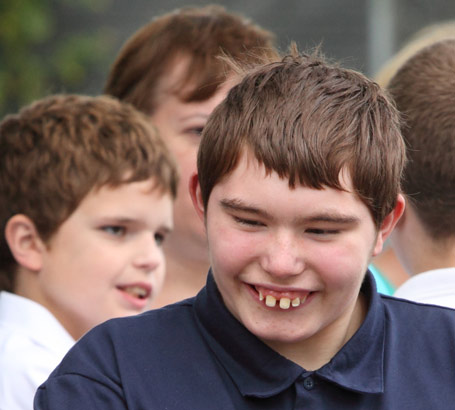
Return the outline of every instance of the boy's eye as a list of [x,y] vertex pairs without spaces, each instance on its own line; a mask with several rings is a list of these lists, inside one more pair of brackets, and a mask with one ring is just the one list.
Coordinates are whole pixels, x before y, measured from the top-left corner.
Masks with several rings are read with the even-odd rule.
[[242,218],[235,216],[234,215],[234,220],[238,223],[242,225],[245,225],[251,227],[260,227],[265,225],[261,222],[256,220],[250,219]]
[[112,225],[113,226],[106,226],[102,227],[102,230],[111,235],[116,236],[124,236],[126,233],[126,229],[125,227]]
[[310,228],[312,229],[307,229],[307,232],[311,234],[320,235],[331,235],[339,233],[339,231],[334,229],[326,229],[314,228]]
[[201,136],[201,135],[203,131],[204,127],[200,126],[202,127],[196,127],[190,128],[186,130],[186,133],[196,136]]
[[162,245],[164,241],[166,236],[164,234],[160,233],[156,233],[154,237],[157,245],[160,246]]

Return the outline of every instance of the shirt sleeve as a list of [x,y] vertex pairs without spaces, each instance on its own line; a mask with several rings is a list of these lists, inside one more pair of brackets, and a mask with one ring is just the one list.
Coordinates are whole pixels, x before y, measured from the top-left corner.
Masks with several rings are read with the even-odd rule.
[[63,410],[67,409],[76,410],[101,409],[112,410],[126,410],[127,406],[121,395],[110,386],[82,375],[74,374],[67,374],[62,376],[52,377],[37,390],[34,401],[34,410]]
[[122,410],[127,409],[121,378],[119,372],[116,352],[110,332],[106,326],[100,325],[89,332],[81,339],[75,345],[67,354],[60,364],[43,384],[38,388],[34,400],[34,410],[62,410],[66,409],[77,410],[101,409],[112,410]]

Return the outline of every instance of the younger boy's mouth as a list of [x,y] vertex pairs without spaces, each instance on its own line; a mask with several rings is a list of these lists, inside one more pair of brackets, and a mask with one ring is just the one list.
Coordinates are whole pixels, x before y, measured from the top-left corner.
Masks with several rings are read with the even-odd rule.
[[264,303],[268,308],[274,308],[278,303],[279,309],[285,310],[299,307],[300,305],[304,304],[311,292],[307,291],[286,291],[282,292],[270,289],[259,285],[251,286],[257,293],[258,300]]
[[122,285],[118,285],[117,288],[118,289],[123,292],[132,297],[140,300],[144,300],[150,298],[151,294],[151,286],[147,284],[138,283],[134,283],[132,284]]

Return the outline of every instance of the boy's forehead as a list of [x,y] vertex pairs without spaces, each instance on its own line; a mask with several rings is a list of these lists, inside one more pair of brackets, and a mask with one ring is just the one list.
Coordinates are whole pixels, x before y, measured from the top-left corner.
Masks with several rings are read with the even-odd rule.
[[151,175],[144,179],[138,179],[132,178],[133,176],[132,172],[127,172],[123,174],[123,179],[113,183],[108,181],[96,185],[85,195],[95,195],[102,191],[108,192],[117,191],[122,188],[134,186],[140,186],[140,192],[146,195],[151,194],[156,194],[160,192],[164,195],[169,195],[169,193],[164,190],[160,183],[159,179],[155,175]]
[[269,171],[256,159],[242,156],[234,170],[214,187],[212,199],[212,203],[215,208],[218,206],[238,212],[246,212],[261,216],[272,221],[298,226],[311,222],[320,221],[344,224],[354,224],[362,222],[374,227],[374,220],[367,206],[352,188],[352,183],[348,170],[343,171],[340,175],[341,189],[324,186],[319,189],[298,184],[294,187],[290,187],[288,177],[281,177],[274,171]]
[[[291,177],[288,175],[278,175],[278,172],[272,169],[268,169],[255,155],[251,149],[247,148],[242,148],[236,164],[230,172],[223,176],[217,184],[224,183],[228,181],[232,184],[237,182],[241,183],[244,179],[253,176],[258,179],[258,183],[266,183],[268,179],[270,179],[272,175],[276,175],[283,181],[289,183]],[[341,169],[339,176],[339,181],[343,191],[355,193],[352,177],[347,165]],[[297,181],[297,182],[295,187],[293,187],[289,184],[289,190],[293,190],[298,187],[307,187]],[[317,189],[318,188],[308,187],[307,188]]]

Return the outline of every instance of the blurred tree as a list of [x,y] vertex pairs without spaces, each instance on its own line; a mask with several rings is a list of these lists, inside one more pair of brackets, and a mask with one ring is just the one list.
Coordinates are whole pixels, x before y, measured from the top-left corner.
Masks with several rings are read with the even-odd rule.
[[[51,93],[62,92],[86,92],[81,87],[88,82],[88,76],[100,66],[104,68],[112,54],[113,43],[111,30],[107,25],[90,29],[85,28],[83,22],[93,17],[97,18],[110,5],[110,0],[80,0],[76,2],[68,0],[1,0],[0,5],[0,116],[16,111],[22,106]],[[69,24],[74,13],[83,29],[73,24]]]

